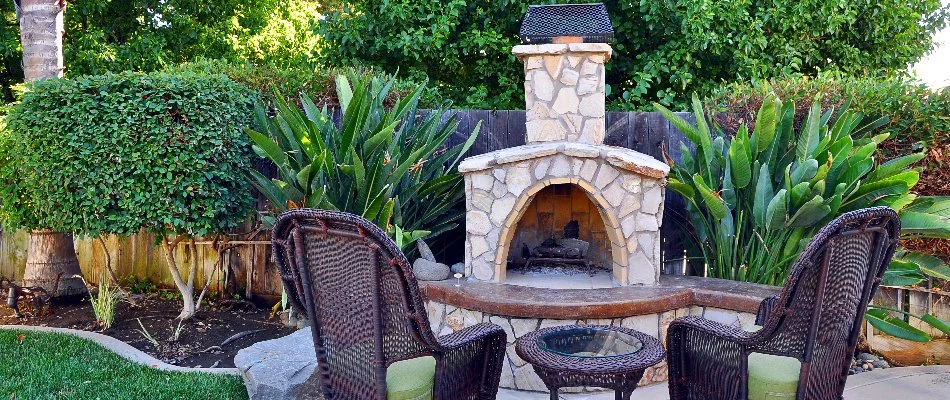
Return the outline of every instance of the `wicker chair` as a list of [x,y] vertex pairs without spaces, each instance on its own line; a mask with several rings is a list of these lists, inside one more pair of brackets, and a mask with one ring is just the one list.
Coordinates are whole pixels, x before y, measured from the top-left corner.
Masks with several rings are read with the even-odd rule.
[[428,356],[435,358],[434,399],[494,399],[497,392],[507,337],[501,327],[484,322],[438,338],[432,333],[417,283],[405,256],[382,230],[363,218],[342,212],[301,209],[280,214],[273,233],[273,254],[289,299],[296,309],[305,311],[311,322],[322,392],[327,399],[387,399],[387,369],[392,363]]
[[[795,363],[792,372],[799,376],[791,382],[790,394],[799,399],[841,399],[850,363],[861,329],[864,313],[890,261],[899,238],[900,222],[895,212],[885,206],[850,212],[835,219],[815,236],[794,265],[781,294],[761,302],[756,322],[761,328],[753,333],[694,316],[677,319],[669,326],[667,340],[670,399],[746,399],[750,394],[750,354],[778,359],[782,357]],[[775,363],[764,368],[776,369]]]

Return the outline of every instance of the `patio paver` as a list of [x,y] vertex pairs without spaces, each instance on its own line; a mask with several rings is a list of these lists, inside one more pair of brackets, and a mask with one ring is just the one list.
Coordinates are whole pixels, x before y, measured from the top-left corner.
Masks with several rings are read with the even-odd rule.
[[914,400],[950,399],[950,365],[892,368],[872,371],[855,375],[849,378],[843,397],[846,400],[860,400],[891,399]]
[[[941,365],[937,366],[907,367],[882,369],[863,373],[849,377],[843,396],[844,400],[890,400],[894,399],[917,400],[950,399],[950,365]],[[639,388],[634,392],[630,400],[669,400],[668,386],[663,383]],[[546,393],[499,389],[497,400],[547,400],[550,396]],[[612,390],[594,393],[562,394],[558,397],[563,400],[609,400],[615,398]]]
[[[665,382],[644,387],[637,388],[633,393],[630,400],[669,400],[668,386]],[[549,394],[545,392],[534,392],[505,389],[499,389],[496,400],[549,400]],[[563,400],[611,400],[615,399],[615,395],[613,391],[604,391],[600,392],[572,393],[563,393],[558,396]]]

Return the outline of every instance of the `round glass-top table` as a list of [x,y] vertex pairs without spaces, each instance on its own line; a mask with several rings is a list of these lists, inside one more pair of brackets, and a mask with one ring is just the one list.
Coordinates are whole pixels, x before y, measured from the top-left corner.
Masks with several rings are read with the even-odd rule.
[[635,336],[622,331],[603,329],[599,327],[591,327],[579,326],[566,329],[553,330],[540,335],[536,339],[539,349],[567,356],[582,357],[610,357],[634,354],[643,348],[642,342]]
[[587,325],[583,326],[571,325],[547,328],[532,332],[519,338],[516,343],[516,353],[531,365],[550,391],[552,399],[557,399],[557,391],[563,387],[588,386],[615,389],[616,399],[629,399],[647,368],[662,361],[665,355],[663,347],[656,338],[635,330],[614,326]]

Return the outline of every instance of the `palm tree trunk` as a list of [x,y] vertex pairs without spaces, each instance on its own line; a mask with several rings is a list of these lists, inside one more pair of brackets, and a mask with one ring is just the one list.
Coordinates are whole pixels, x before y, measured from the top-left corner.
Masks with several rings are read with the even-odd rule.
[[[23,63],[24,77],[26,82],[49,78],[62,77],[64,68],[63,47],[64,15],[65,0],[14,0],[17,7],[23,53]],[[81,274],[71,235],[44,230],[31,232],[25,272],[23,280],[25,286],[42,286],[56,296],[72,295],[86,293],[86,288],[79,276]]]

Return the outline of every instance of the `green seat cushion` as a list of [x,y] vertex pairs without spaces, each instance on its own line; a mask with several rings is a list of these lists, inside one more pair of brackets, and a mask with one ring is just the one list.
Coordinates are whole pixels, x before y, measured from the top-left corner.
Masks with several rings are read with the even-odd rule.
[[395,362],[388,367],[386,375],[387,389],[387,400],[431,400],[433,395],[436,361],[433,357],[427,356]]
[[[798,386],[801,363],[796,358],[758,353],[751,353],[748,358],[748,368],[749,372],[748,385],[748,400],[772,400],[781,399],[786,400],[795,398]],[[751,326],[742,328],[747,331],[753,332],[762,328],[758,326]]]

